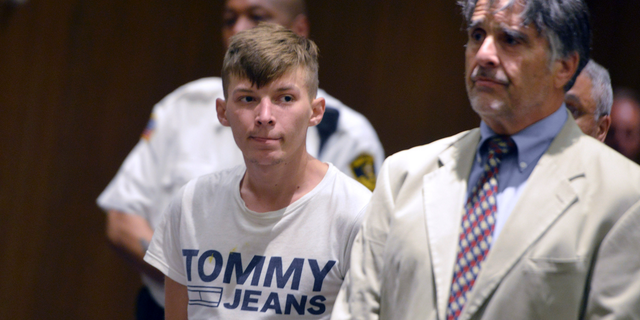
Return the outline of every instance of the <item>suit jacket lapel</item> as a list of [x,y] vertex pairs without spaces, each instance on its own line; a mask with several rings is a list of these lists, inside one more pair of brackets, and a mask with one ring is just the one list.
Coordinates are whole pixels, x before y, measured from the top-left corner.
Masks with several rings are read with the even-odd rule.
[[423,181],[423,190],[424,208],[426,216],[426,224],[436,291],[438,315],[440,320],[445,320],[454,266],[458,243],[459,231],[467,186],[467,181],[475,152],[480,138],[479,129],[470,132],[452,145],[439,155],[440,168],[424,176]]
[[473,315],[493,292],[512,267],[518,262],[529,247],[537,241],[562,213],[578,200],[577,194],[571,185],[570,180],[584,173],[583,167],[572,158],[576,153],[567,150],[582,133],[570,118],[539,161],[527,182],[527,186],[510,215],[498,239],[494,242],[477,279],[463,311],[459,319],[468,319]]

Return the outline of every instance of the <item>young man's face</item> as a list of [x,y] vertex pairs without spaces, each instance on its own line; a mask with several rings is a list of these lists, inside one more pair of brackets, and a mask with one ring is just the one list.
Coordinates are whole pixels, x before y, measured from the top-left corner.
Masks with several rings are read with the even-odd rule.
[[523,5],[516,3],[513,7],[495,12],[507,2],[503,0],[496,1],[490,8],[488,0],[479,0],[471,18],[468,33],[468,41],[466,47],[466,85],[472,108],[484,119],[525,119],[532,114],[551,113],[547,110],[540,110],[554,83],[549,61],[549,44],[545,37],[541,36],[533,25],[523,26],[520,14],[523,10]]
[[283,7],[287,4],[274,0],[228,0],[226,2],[223,17],[222,37],[226,47],[229,47],[230,38],[237,33],[241,31],[253,28],[260,22],[269,22],[278,24],[291,29],[295,17],[291,17],[291,14]]
[[286,73],[281,77],[258,89],[248,79],[241,79],[231,76],[228,86],[228,97],[226,101],[218,99],[217,104],[218,118],[223,125],[231,127],[236,143],[242,152],[246,162],[261,165],[274,165],[291,161],[306,155],[306,138],[307,128],[318,124],[321,120],[324,113],[324,99],[320,98],[312,100],[308,93],[307,84],[307,71],[303,68],[298,68]]

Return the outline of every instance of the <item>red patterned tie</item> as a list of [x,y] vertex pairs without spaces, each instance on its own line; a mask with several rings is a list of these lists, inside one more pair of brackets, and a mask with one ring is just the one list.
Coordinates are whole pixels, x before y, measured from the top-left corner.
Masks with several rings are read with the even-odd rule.
[[500,162],[503,156],[513,149],[514,143],[508,136],[495,136],[488,141],[488,158],[483,167],[483,171],[465,206],[465,213],[463,217],[460,232],[458,251],[447,312],[447,320],[454,320],[458,318],[466,302],[467,293],[471,291],[480,270],[481,264],[488,253],[492,240],[492,236],[495,224],[495,214],[497,210],[497,199],[498,186],[497,182]]

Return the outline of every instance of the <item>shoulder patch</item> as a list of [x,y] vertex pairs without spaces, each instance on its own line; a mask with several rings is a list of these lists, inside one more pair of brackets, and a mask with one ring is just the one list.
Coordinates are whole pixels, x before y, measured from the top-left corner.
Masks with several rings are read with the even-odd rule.
[[374,164],[374,159],[372,155],[365,153],[358,156],[350,165],[352,171],[356,180],[361,183],[366,187],[371,190],[375,189],[376,179]]
[[149,141],[155,129],[156,125],[155,117],[153,113],[141,135],[141,139],[146,140],[144,141]]

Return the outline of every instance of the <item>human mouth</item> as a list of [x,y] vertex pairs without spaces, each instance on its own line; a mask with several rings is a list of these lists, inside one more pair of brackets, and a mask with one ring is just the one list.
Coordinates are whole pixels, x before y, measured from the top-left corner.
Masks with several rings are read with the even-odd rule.
[[477,85],[475,86],[482,87],[488,87],[505,86],[508,84],[507,83],[490,78],[478,77],[471,80]]
[[483,87],[508,86],[509,82],[504,75],[497,72],[490,73],[486,70],[481,70],[480,68],[476,68],[472,73],[470,79],[476,86]]
[[265,137],[255,136],[251,136],[250,139],[260,143],[265,143],[265,144],[277,142],[281,139],[277,138]]

